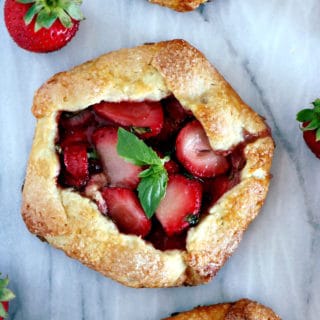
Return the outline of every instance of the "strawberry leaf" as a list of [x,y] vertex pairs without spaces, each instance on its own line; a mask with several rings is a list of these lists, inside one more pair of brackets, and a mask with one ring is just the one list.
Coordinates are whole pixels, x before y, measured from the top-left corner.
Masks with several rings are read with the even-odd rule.
[[299,112],[298,113],[296,117],[297,121],[302,122],[307,122],[312,121],[312,120],[314,116],[314,110],[312,109],[304,109]]
[[[12,291],[6,288],[9,283],[9,278],[7,277],[3,279],[0,278],[0,302],[12,300],[15,296]],[[0,275],[1,277],[1,272]]]
[[142,206],[145,212],[147,217],[150,219],[153,215],[163,197],[164,197],[168,181],[168,175],[166,171],[162,166],[160,170],[155,170],[158,171],[154,174],[150,174],[142,179],[138,186],[138,195]]
[[320,99],[319,98],[314,101],[312,103],[315,108],[320,108]]
[[62,9],[58,8],[60,9],[57,9],[58,13],[59,14],[57,14],[60,21],[64,27],[68,28],[72,27],[73,24],[71,19],[69,15]]
[[[9,278],[7,277],[3,279],[0,278],[0,317],[5,318],[8,316],[6,312],[2,303],[2,302],[6,302],[11,300],[16,297],[15,296],[12,291],[6,288],[9,283]],[[1,272],[0,275],[1,277]]]
[[3,279],[0,279],[0,290],[8,286],[9,282],[9,278],[7,277]]
[[84,18],[84,17],[78,4],[70,2],[64,9],[68,13],[70,17],[76,20],[83,20]]
[[15,296],[12,291],[6,288],[2,288],[0,292],[0,302],[8,301],[13,299],[14,297],[15,299]]
[[314,118],[306,127],[302,128],[302,131],[307,131],[314,130],[320,127],[320,120],[318,118]]
[[39,26],[48,29],[50,28],[57,18],[57,13],[54,11],[49,11],[45,9],[42,9],[38,14],[36,22]]
[[316,140],[317,142],[320,141],[320,128],[318,128],[316,132]]
[[34,28],[34,31],[37,32],[43,27],[36,21]]
[[52,1],[44,0],[15,0],[18,2],[24,4],[33,4],[28,10],[25,16],[24,15],[24,20],[26,25],[30,24],[36,16],[36,21],[34,29],[36,33],[38,31],[42,28],[46,28],[49,29],[58,18],[64,27],[69,28],[73,26],[73,22],[72,19],[79,21],[85,19],[80,9],[80,5],[82,4],[82,0],[50,0]]
[[26,14],[24,18],[26,25],[30,24],[33,19],[37,13],[39,13],[42,8],[43,8],[42,4],[38,4],[36,3],[30,7]]
[[4,307],[0,301],[0,317],[2,318],[6,318],[8,315],[4,308]]

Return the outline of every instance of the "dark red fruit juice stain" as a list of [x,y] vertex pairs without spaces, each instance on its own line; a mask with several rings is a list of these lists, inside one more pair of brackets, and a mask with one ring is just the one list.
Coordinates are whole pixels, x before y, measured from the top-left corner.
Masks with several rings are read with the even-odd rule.
[[145,239],[147,241],[153,244],[153,245],[156,249],[164,251],[167,250],[172,250],[176,249],[181,250],[185,250],[186,246],[186,237],[187,231],[185,231],[181,234],[172,236],[170,237],[166,234],[161,225],[157,220],[158,219],[153,218],[152,221],[152,229],[151,231]]

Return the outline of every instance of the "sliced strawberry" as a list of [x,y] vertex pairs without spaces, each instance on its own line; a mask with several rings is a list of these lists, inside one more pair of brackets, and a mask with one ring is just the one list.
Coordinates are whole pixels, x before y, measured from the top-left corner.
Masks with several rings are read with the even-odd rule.
[[150,232],[151,226],[151,222],[146,216],[142,208],[136,195],[132,190],[124,188],[105,188],[102,192],[103,197],[107,204],[108,210],[108,214],[115,223],[121,232],[129,234],[133,234],[139,236],[144,237]]
[[237,172],[233,177],[229,177],[224,175],[219,176],[213,179],[209,179],[204,182],[204,185],[205,191],[209,199],[209,208],[215,204],[224,194],[238,184],[240,180],[239,174]]
[[63,133],[63,137],[61,139],[61,147],[64,148],[69,145],[77,143],[84,143],[84,144],[88,142],[87,134],[86,130],[82,129],[76,129],[78,130],[67,131]]
[[173,250],[175,249],[184,250],[186,246],[186,233],[184,232],[180,234],[175,234],[169,237],[165,232],[162,227],[160,223],[156,220],[155,220],[153,221],[152,222],[152,230],[149,234],[146,240],[152,243],[155,248],[161,250],[165,251],[166,250]]
[[244,149],[245,145],[241,145],[239,146],[233,150],[229,157],[230,157],[230,160],[232,168],[232,172],[237,172],[243,169],[246,163],[246,159],[244,153]]
[[202,188],[201,183],[195,180],[191,180],[179,174],[175,174],[170,176],[165,196],[160,203],[156,211],[156,216],[164,229],[169,236],[181,233],[186,228],[196,222],[201,205],[202,195]]
[[94,120],[94,116],[90,109],[86,109],[77,113],[70,113],[66,112],[62,113],[60,122],[62,126],[66,129],[74,129],[83,127],[87,126]]
[[187,170],[194,175],[200,177],[213,177],[217,175],[225,173],[229,169],[229,164],[227,160],[224,156],[216,154],[212,149],[209,143],[209,141],[204,130],[199,121],[195,120],[188,124],[180,131],[176,140],[176,154],[178,159]]
[[95,145],[103,166],[105,174],[106,174],[110,182],[111,186],[120,187],[124,187],[134,189],[136,188],[139,182],[139,174],[142,170],[142,168],[138,166],[132,164],[126,161],[118,155],[117,150],[117,143],[118,139],[117,134],[117,129],[113,127],[104,127],[95,131],[93,135],[93,141]]
[[65,171],[65,180],[66,184],[72,186],[76,187],[80,187],[84,186],[87,182],[89,178],[88,161],[87,152],[87,148],[85,144],[72,144],[65,147],[63,155],[66,173]]
[[159,135],[155,138],[156,142],[161,143],[165,142],[168,143],[168,140],[172,139],[179,130],[182,124],[191,114],[182,107],[178,100],[172,96],[162,101],[165,116],[164,120],[163,127]]
[[160,102],[153,102],[149,101],[147,102],[122,102],[118,103],[104,102],[99,103],[94,106],[94,111],[100,116],[109,119],[122,126],[131,127],[138,133],[140,137],[144,138],[148,138],[159,134],[162,128],[163,124],[163,111]]
[[173,122],[181,124],[188,116],[192,116],[192,112],[189,111],[183,108],[179,101],[173,96],[170,96],[170,97],[164,100],[163,101],[164,109],[167,116]]

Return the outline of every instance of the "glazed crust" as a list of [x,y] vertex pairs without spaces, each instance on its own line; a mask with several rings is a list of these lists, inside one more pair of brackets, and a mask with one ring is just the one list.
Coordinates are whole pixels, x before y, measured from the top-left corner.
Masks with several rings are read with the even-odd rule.
[[[59,73],[51,78],[36,92],[32,109],[37,121],[36,131],[29,161],[23,193],[22,213],[25,223],[31,232],[46,239],[50,244],[62,250],[68,255],[109,277],[131,287],[165,287],[185,285],[195,285],[207,282],[214,276],[237,246],[245,230],[258,213],[265,199],[269,187],[270,169],[274,147],[272,138],[267,134],[267,128],[262,118],[246,105],[223,78],[199,51],[183,40],[172,40],[109,53],[65,72]],[[57,134],[57,116],[60,111],[78,111],[101,101],[126,101],[159,100],[173,94],[185,108],[191,110],[206,130],[211,145],[215,150],[226,151],[245,140],[244,132],[261,137],[245,146],[246,165],[241,174],[241,182],[222,197],[209,211],[208,215],[202,218],[199,224],[188,231],[186,251],[175,250],[167,251],[157,250],[141,238],[120,233],[112,221],[101,214],[95,203],[72,190],[58,187],[56,182],[60,169],[59,161],[55,149],[55,142]]]
[[264,306],[256,302],[247,299],[243,299],[233,303],[226,303],[214,305],[210,306],[198,307],[190,311],[180,313],[177,315],[164,319],[165,320],[282,320],[271,309]]
[[148,0],[152,3],[153,3],[170,8],[176,11],[182,12],[191,11],[195,9],[201,4],[209,0]]

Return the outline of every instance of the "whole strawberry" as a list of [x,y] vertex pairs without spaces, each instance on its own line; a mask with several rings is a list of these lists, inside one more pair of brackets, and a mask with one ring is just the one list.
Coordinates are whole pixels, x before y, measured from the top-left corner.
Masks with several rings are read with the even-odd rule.
[[314,107],[313,109],[304,109],[298,112],[296,119],[300,122],[302,122],[302,126],[301,130],[303,131],[303,136],[306,143],[313,153],[320,159],[320,99],[317,99],[312,103]]
[[4,11],[5,24],[13,40],[22,48],[30,51],[43,53],[57,50],[63,47],[71,40],[78,30],[79,23],[83,18],[80,8],[81,0],[5,0]]
[[[15,296],[12,291],[7,288],[8,283],[9,285],[9,280],[7,276],[6,278],[2,279],[0,277],[0,320],[2,320],[7,317],[7,313],[9,306],[9,301],[16,297]],[[1,276],[1,272],[0,274]]]

